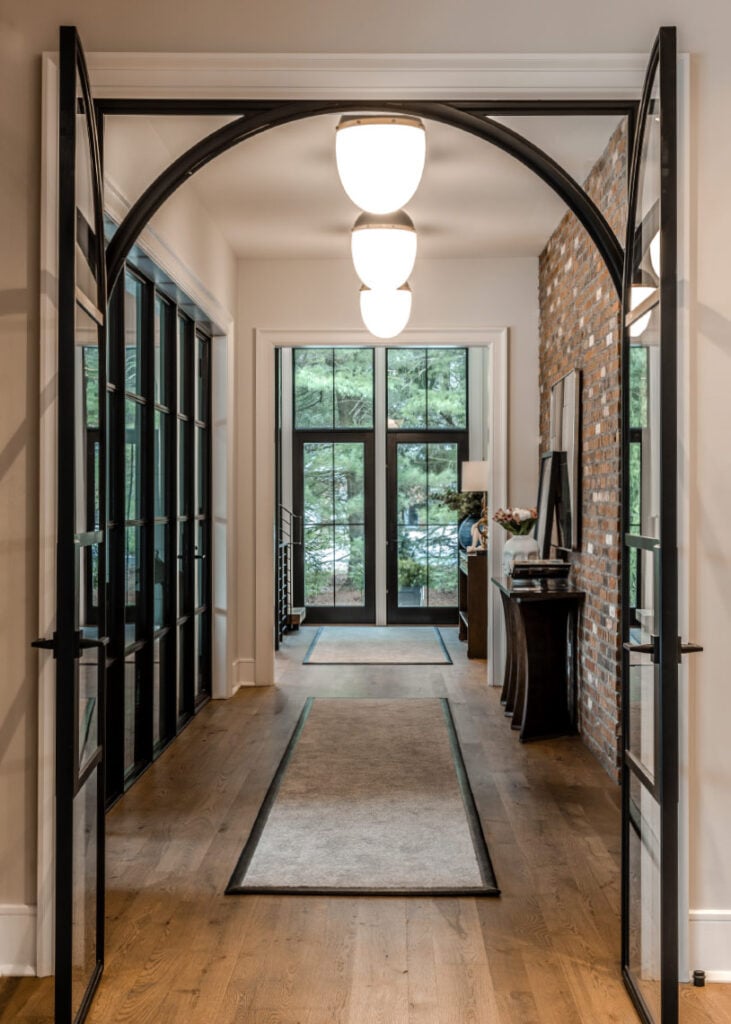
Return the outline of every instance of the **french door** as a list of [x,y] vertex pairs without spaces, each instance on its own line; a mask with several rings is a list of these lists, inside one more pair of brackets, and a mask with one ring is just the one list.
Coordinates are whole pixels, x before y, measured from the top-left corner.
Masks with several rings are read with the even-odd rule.
[[662,28],[653,47],[640,106],[630,176],[623,302],[623,602],[624,659],[623,674],[622,847],[622,963],[625,982],[642,1020],[649,1024],[677,1024],[678,1012],[678,666],[682,654],[700,649],[680,642],[678,634],[677,499],[677,328],[676,47],[675,28]]
[[459,467],[468,456],[468,436],[466,431],[440,431],[428,432],[390,431],[387,443],[387,619],[390,624],[456,624],[458,613],[458,525],[455,513],[440,501],[438,495],[445,490],[459,491]]
[[102,172],[92,97],[83,52],[75,28],[60,29],[59,88],[59,157],[57,513],[57,606],[55,636],[36,641],[36,646],[53,650],[56,661],[55,1020],[60,1024],[84,1020],[102,971],[104,942],[104,735],[107,656],[105,506],[104,478],[106,425],[106,284],[104,254]]
[[301,527],[300,541],[294,548],[294,605],[307,608],[308,621],[315,623],[371,623],[375,621],[375,570],[374,450],[372,431],[340,431],[335,436],[332,432],[303,431],[295,433],[293,446],[294,510]]

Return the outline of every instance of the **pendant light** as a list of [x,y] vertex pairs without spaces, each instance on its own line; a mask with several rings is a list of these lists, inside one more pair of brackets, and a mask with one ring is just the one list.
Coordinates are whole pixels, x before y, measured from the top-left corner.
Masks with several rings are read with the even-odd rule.
[[408,323],[411,314],[412,294],[408,282],[399,288],[375,290],[363,286],[360,290],[360,306],[362,319],[369,332],[379,339],[391,339],[401,333]]
[[396,290],[408,279],[414,267],[417,245],[417,235],[411,218],[401,210],[395,213],[383,214],[362,213],[356,221],[351,234],[351,250],[355,269],[363,284],[374,290]]
[[415,193],[422,176],[425,159],[425,132],[423,124],[418,117],[378,115],[374,116],[343,116],[336,129],[336,159],[338,172],[344,189],[351,200],[364,211],[380,214],[400,210]]

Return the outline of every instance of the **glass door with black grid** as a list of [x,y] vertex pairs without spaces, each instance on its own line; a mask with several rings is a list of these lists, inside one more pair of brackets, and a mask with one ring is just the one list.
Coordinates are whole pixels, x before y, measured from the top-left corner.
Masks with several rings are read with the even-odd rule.
[[387,557],[387,622],[453,624],[458,620],[458,524],[456,514],[440,500],[445,491],[459,490],[459,465],[468,458],[467,350],[460,348],[406,348],[387,349],[387,510],[388,532]]

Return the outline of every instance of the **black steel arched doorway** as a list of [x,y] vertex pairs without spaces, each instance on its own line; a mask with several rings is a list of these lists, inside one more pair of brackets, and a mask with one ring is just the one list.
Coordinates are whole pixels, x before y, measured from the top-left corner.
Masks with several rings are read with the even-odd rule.
[[[617,293],[621,296],[623,269],[623,249],[602,213],[588,194],[555,160],[526,138],[476,110],[473,104],[401,101],[361,102],[335,100],[331,101],[296,101],[284,104],[232,103],[230,112],[243,112],[241,117],[206,136],[180,156],[153,181],[130,209],[109,243],[106,253],[107,280],[110,293],[136,239],[154,214],[179,187],[206,164],[233,147],[272,128],[319,115],[346,112],[390,112],[415,116],[445,124],[470,133],[503,150],[536,174],[563,200],[589,234],[606,266]],[[118,105],[108,103],[96,105],[99,113],[129,111],[133,106],[138,113],[201,113],[201,106],[192,101],[132,104],[122,102]],[[635,108],[633,102],[610,106],[631,116]],[[568,105],[564,112],[579,112],[580,104]]]
[[[79,362],[75,348],[78,329],[97,340],[100,366],[104,366],[107,281],[113,286],[137,237],[159,207],[196,171],[231,147],[269,129],[312,116],[349,111],[390,111],[418,116],[466,131],[499,147],[535,173],[567,204],[595,243],[618,293],[624,288],[623,326],[627,328],[642,315],[662,306],[662,342],[669,355],[663,370],[663,394],[669,414],[663,421],[663,471],[669,507],[673,505],[675,434],[671,408],[675,385],[674,370],[675,241],[674,30],[663,30],[651,64],[641,116],[660,125],[663,158],[661,184],[661,272],[655,294],[634,310],[629,308],[630,290],[640,257],[644,257],[644,233],[631,222],[624,251],[597,206],[560,165],[523,137],[488,117],[501,105],[395,101],[237,102],[206,110],[204,104],[187,101],[156,103],[128,101],[93,103],[81,46],[75,29],[62,29],[60,53],[59,271],[59,439],[73,431]],[[103,729],[97,731],[92,759],[79,755],[79,664],[91,648],[96,658],[82,665],[103,702],[106,638],[81,633],[70,598],[78,599],[78,545],[104,544],[104,530],[79,531],[76,478],[84,479],[71,441],[58,445],[58,594],[57,633],[38,644],[57,655],[57,689],[63,700],[56,721],[57,751],[56,971],[57,1021],[83,1020],[102,971],[104,944],[104,818],[101,798],[81,812],[79,800],[97,780],[91,773],[103,763]],[[106,113],[225,113],[243,115],[202,140],[171,164],[149,187],[131,209],[103,255],[101,162],[97,137],[98,120]],[[677,760],[662,758],[663,859],[661,936],[663,997],[659,1016],[642,1001],[630,954],[622,950],[626,979],[643,1019],[677,1024],[677,944],[674,940],[677,923],[677,834],[673,830],[672,784],[677,782]],[[651,645],[670,684],[672,663],[677,673],[676,600],[673,572],[663,572],[663,608],[660,634]],[[505,110],[501,113],[633,113],[635,105],[624,101],[599,110],[600,104],[532,105],[533,110]],[[74,948],[73,897],[80,884],[94,910],[82,950]],[[86,156],[91,172],[85,206],[94,208],[93,224],[78,215],[84,182],[76,177],[77,155]],[[81,874],[71,855],[75,836],[86,835],[92,818],[97,831],[88,842],[88,860]],[[662,708],[669,748],[677,734],[677,701],[671,687]],[[675,520],[668,514],[662,540],[671,570]],[[623,917],[627,927],[631,894],[625,859]],[[641,148],[636,144],[632,192],[641,178]],[[625,787],[624,842],[630,838],[629,795]],[[660,100],[650,91],[657,77]],[[76,953],[83,953],[82,969],[78,969]],[[77,260],[83,272],[77,280]]]

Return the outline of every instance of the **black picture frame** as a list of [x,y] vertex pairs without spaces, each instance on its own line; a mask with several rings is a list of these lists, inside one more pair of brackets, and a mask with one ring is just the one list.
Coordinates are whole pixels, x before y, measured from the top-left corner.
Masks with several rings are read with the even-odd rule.
[[563,547],[561,531],[566,529],[565,516],[568,507],[565,499],[562,500],[562,478],[566,487],[567,472],[566,465],[566,452],[550,452],[541,455],[538,496],[536,506],[538,514],[534,535],[538,543],[540,558],[549,558],[551,546]]

